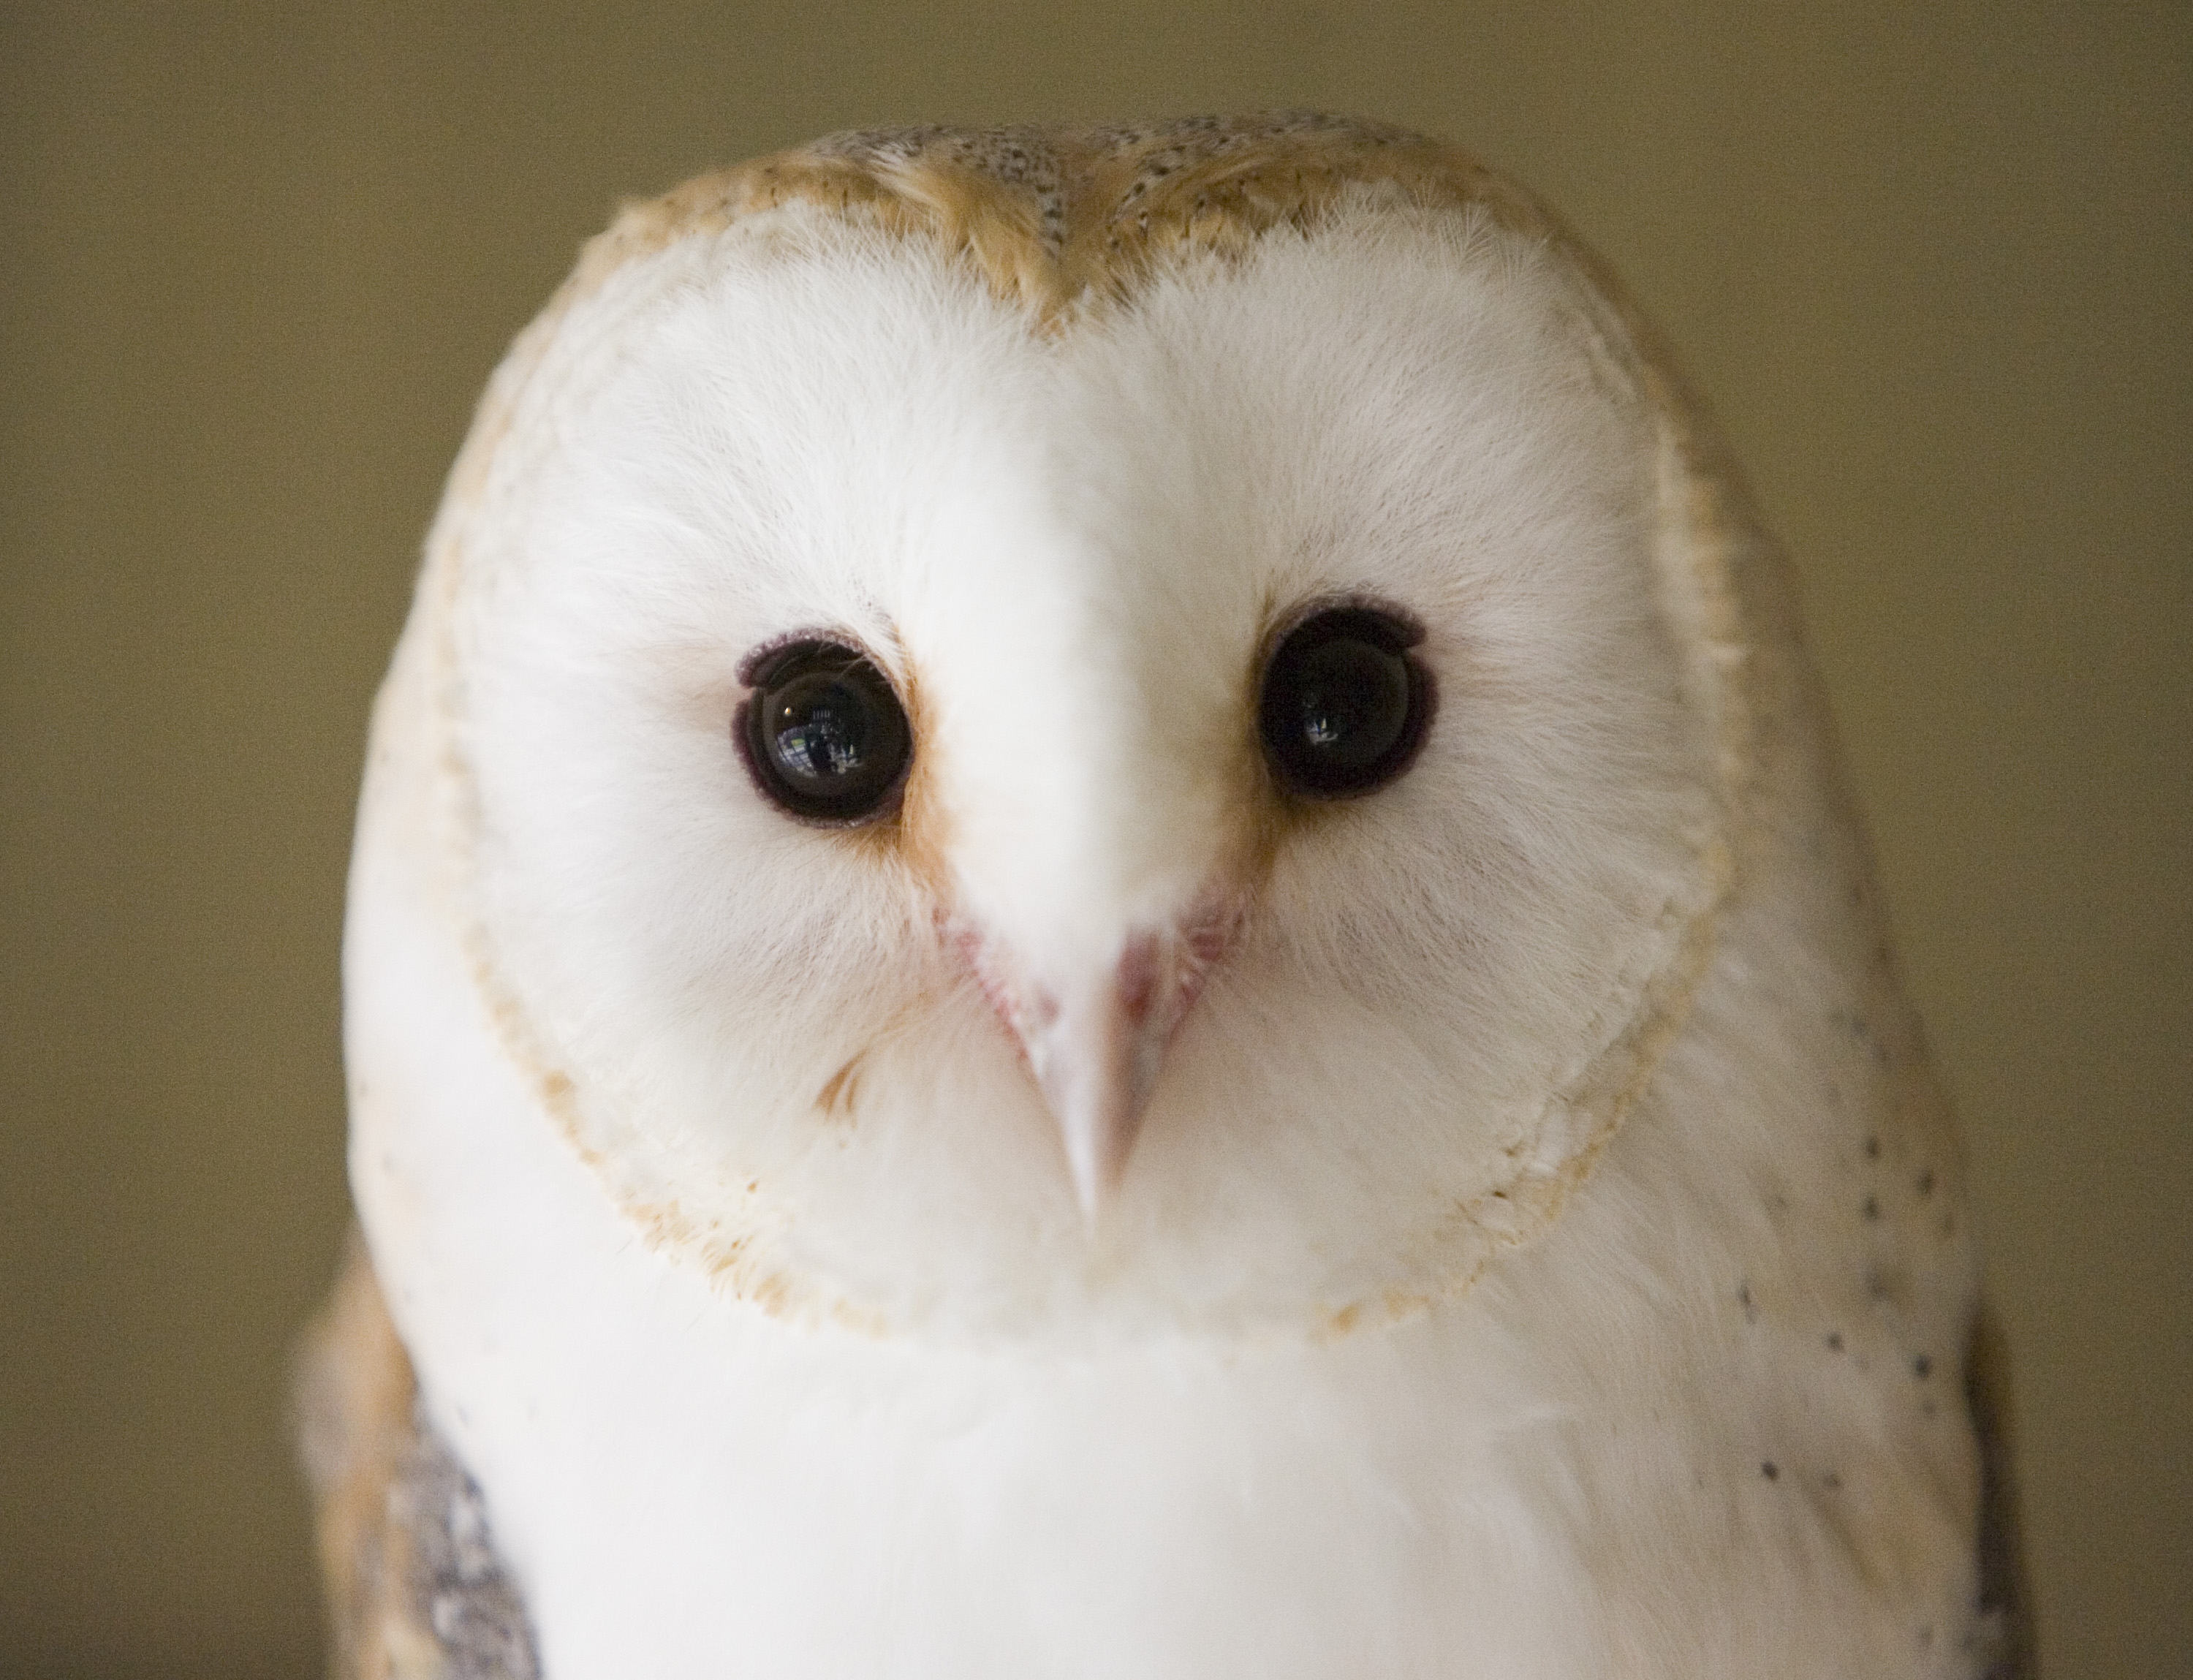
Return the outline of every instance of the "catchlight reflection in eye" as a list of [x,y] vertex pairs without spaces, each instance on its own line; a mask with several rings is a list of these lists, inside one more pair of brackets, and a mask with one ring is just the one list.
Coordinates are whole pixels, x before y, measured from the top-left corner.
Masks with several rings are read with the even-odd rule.
[[1376,608],[1350,605],[1314,614],[1289,631],[1270,658],[1261,684],[1257,720],[1267,760],[1282,786],[1312,800],[1348,798],[1371,793],[1404,774],[1414,759],[1430,721],[1433,698],[1430,674],[1409,651],[1423,634],[1413,624]]
[[770,654],[750,675],[753,691],[740,710],[735,731],[747,771],[759,790],[787,814],[812,824],[850,825],[877,819],[893,808],[912,757],[912,734],[906,714],[887,678],[867,657],[842,644],[819,640],[796,642]]

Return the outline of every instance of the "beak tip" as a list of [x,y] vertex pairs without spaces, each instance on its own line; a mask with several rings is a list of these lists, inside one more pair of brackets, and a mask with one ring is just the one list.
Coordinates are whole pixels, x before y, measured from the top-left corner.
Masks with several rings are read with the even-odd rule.
[[1127,1161],[1156,1083],[1159,1067],[1189,995],[1176,971],[1143,949],[1147,941],[1130,942],[1129,952],[1072,985],[1031,988],[1037,1006],[1007,1012],[1006,1023],[1019,1037],[1045,1104],[1057,1124],[1075,1198],[1085,1232],[1093,1233],[1118,1195]]
[[1111,1112],[1091,1112],[1111,1108],[1110,1104],[1077,1104],[1056,1092],[1045,1092],[1060,1122],[1074,1196],[1085,1229],[1093,1230],[1115,1195],[1122,1173],[1134,1116]]

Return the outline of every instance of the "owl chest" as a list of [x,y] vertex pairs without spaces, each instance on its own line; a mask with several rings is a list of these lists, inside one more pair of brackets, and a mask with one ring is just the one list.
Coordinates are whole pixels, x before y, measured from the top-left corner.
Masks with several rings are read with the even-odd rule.
[[1434,1374],[1283,1357],[1233,1362],[1177,1353],[1039,1364],[951,1356],[931,1360],[853,1347],[759,1350],[751,1345],[720,1361],[624,1349],[616,1359],[553,1373],[558,1401],[527,1396],[487,1471],[490,1504],[504,1512],[553,1674],[1266,1675],[1591,1672],[1592,1643],[1576,1618],[1592,1596],[1591,1569],[1534,1474],[1517,1475],[1504,1436],[1532,1428],[1527,1407],[1497,1424],[1440,1400]]
[[[1582,1419],[1460,1322],[1431,1322],[1361,1346],[1226,1357],[1176,1349],[1079,1360],[925,1354],[808,1336],[768,1324],[721,1340],[667,1321],[661,1296],[626,1303],[623,1336],[599,1324],[592,1348],[552,1358],[469,1409],[487,1500],[532,1609],[550,1677],[903,1674],[908,1676],[1510,1676],[1961,1673],[1910,1640],[1898,1594],[1852,1591],[1834,1523],[1805,1500],[1777,1511],[1745,1488],[1699,1486],[1693,1466],[1725,1446],[1710,1416]],[[1704,1623],[1682,1613],[1701,1601],[1722,1607]]]

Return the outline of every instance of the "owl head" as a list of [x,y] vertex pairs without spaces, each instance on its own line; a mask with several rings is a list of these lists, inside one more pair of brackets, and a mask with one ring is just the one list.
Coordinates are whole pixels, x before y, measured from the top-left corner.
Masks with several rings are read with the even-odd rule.
[[1092,129],[852,135],[704,178],[619,219],[498,372],[455,475],[377,729],[361,866],[399,868],[464,963],[480,1024],[640,1239],[769,1311],[975,1341],[1057,1327],[1313,1334],[1391,1316],[1457,1289],[1555,1217],[1675,1036],[1713,949],[1757,721],[1744,651],[1782,639],[1772,557],[1697,410],[1598,267],[1543,210],[1457,153],[1411,135],[1319,116]]

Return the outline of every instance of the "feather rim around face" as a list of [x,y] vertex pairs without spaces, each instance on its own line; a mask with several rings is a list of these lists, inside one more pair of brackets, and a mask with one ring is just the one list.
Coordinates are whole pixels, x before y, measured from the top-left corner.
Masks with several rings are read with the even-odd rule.
[[[1691,995],[1711,961],[1716,915],[1734,883],[1761,716],[1789,705],[1797,662],[1778,552],[1761,531],[1738,474],[1656,340],[1595,259],[1534,202],[1460,152],[1404,131],[1324,115],[1287,113],[1247,118],[1200,118],[1141,128],[955,129],[925,128],[845,135],[697,178],[661,198],[628,207],[585,251],[575,271],[496,373],[457,463],[430,542],[421,605],[438,622],[432,657],[446,675],[460,664],[452,632],[471,513],[482,500],[518,398],[570,312],[627,265],[790,204],[942,247],[1046,335],[1063,335],[1128,307],[1150,278],[1186,263],[1239,260],[1274,228],[1313,229],[1343,204],[1370,200],[1400,213],[1483,217],[1549,249],[1569,277],[1593,362],[1607,382],[1643,408],[1658,438],[1655,558],[1668,612],[1718,744],[1720,823],[1699,841],[1695,890],[1669,907],[1663,960],[1628,988],[1627,1012],[1597,1054],[1547,1101],[1560,1147],[1502,1190],[1458,1211],[1471,1231],[1437,1289],[1403,1289],[1319,1307],[1306,1331],[1332,1335],[1392,1320],[1468,1287],[1498,1250],[1542,1231],[1594,1163],[1686,1018]],[[770,1310],[814,1314],[874,1329],[856,1306],[718,1252],[724,1239],[616,1173],[575,1121],[570,1081],[541,1052],[484,929],[474,924],[468,940],[478,983],[510,1055],[539,1087],[544,1104],[652,1245],[694,1259],[731,1290]],[[453,780],[459,852],[477,810],[461,751],[442,759]]]

